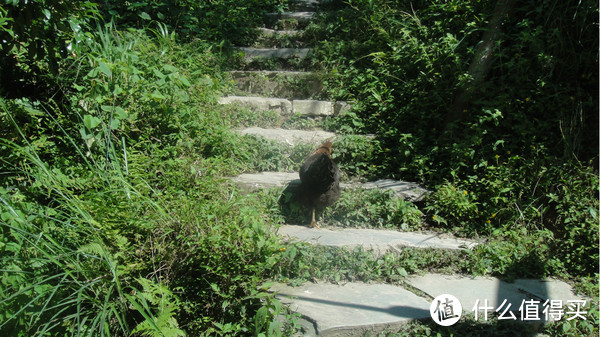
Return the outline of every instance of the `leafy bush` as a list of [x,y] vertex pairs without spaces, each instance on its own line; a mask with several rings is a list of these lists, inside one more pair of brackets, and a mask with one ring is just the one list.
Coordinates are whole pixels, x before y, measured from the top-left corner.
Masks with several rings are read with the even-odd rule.
[[106,19],[113,18],[120,27],[146,28],[153,22],[159,22],[165,24],[167,28],[179,32],[187,41],[196,38],[219,43],[227,42],[248,45],[257,35],[255,28],[263,22],[263,15],[268,12],[280,10],[285,7],[287,0],[249,1],[229,0],[207,1],[187,1],[141,1],[132,3],[119,1],[104,1],[100,4],[103,15]]
[[324,217],[338,223],[343,226],[354,227],[372,227],[395,228],[403,230],[413,230],[421,226],[422,214],[412,203],[402,200],[389,191],[383,192],[378,190],[350,189],[346,189],[336,204],[325,210]]
[[56,77],[59,71],[59,61],[70,54],[72,45],[87,38],[85,31],[87,25],[93,20],[98,18],[97,5],[92,1],[77,1],[72,3],[56,0],[43,1],[39,0],[25,1],[14,0],[6,2],[0,10],[0,42],[0,67],[4,70],[0,80],[0,95],[12,97],[19,97],[32,96],[43,97],[56,94],[56,87],[61,85]]
[[[429,200],[426,210],[432,222],[465,235],[486,235],[506,226],[524,227],[528,234],[549,229],[554,233],[547,243],[551,247],[566,247],[560,257],[565,266],[572,264],[571,272],[577,275],[590,275],[597,264],[597,252],[592,251],[597,245],[595,202],[598,193],[591,180],[597,179],[598,137],[597,121],[598,115],[597,74],[598,44],[593,24],[599,8],[590,1],[571,3],[556,1],[514,4],[509,15],[500,18],[502,25],[492,51],[494,59],[484,79],[474,87],[471,69],[482,34],[493,15],[492,1],[459,1],[440,3],[428,1],[403,2],[354,0],[337,6],[338,11],[319,16],[321,28],[313,32],[316,57],[332,75],[328,77],[326,90],[339,99],[359,101],[350,113],[340,117],[336,122],[345,125],[344,130],[376,134],[377,150],[372,152],[374,167],[368,174],[418,181],[437,190]],[[459,102],[460,94],[468,89],[471,93],[464,105]],[[451,117],[460,104],[459,119]],[[584,204],[574,202],[574,195],[585,200]],[[587,255],[586,263],[578,258]]]
[[[278,240],[269,229],[271,225],[264,209],[253,199],[239,195],[219,177],[243,169],[235,164],[237,158],[227,151],[236,149],[241,141],[231,132],[214,99],[222,86],[220,74],[214,72],[214,56],[201,44],[177,45],[172,34],[149,37],[143,31],[120,32],[110,25],[97,30],[95,38],[76,45],[77,59],[61,73],[69,99],[44,102],[28,99],[1,101],[0,122],[8,127],[0,129],[0,151],[7,174],[0,176],[0,256],[5,266],[1,298],[3,317],[0,330],[18,336],[72,334],[76,331],[101,335],[181,335],[186,331],[202,331],[208,334],[255,334],[279,332],[279,325],[272,319],[284,309],[261,285],[280,248]],[[186,57],[192,50],[199,56],[195,61]]]
[[[456,233],[460,233],[463,231],[474,232],[473,228],[469,230],[469,226],[479,218],[479,207],[476,197],[472,191],[470,192],[466,190],[458,189],[450,183],[446,183],[438,188],[430,197],[426,210],[432,213],[431,220],[437,224],[442,224],[448,226]],[[453,222],[449,224],[447,219]],[[479,227],[479,231],[483,232]]]

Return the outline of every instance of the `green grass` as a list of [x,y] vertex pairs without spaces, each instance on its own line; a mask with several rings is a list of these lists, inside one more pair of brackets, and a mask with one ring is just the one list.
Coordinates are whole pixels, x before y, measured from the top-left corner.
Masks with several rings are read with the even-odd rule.
[[[352,1],[351,6],[333,5],[342,12],[322,16],[320,28],[311,24],[304,38],[318,46],[313,58],[305,60],[245,62],[240,55],[223,53],[228,45],[179,38],[166,23],[152,30],[118,29],[113,24],[74,34],[72,49],[57,65],[57,72],[48,72],[51,66],[41,53],[30,57],[18,50],[3,56],[33,78],[20,79],[44,92],[20,98],[0,98],[0,317],[0,334],[11,336],[84,335],[88,336],[139,335],[149,336],[214,335],[293,336],[294,316],[266,291],[266,281],[342,283],[352,281],[403,284],[407,276],[429,272],[495,276],[503,279],[555,277],[571,282],[580,293],[597,299],[598,175],[592,164],[595,152],[585,147],[591,121],[585,111],[597,111],[597,102],[586,96],[587,86],[596,88],[593,72],[586,69],[590,55],[551,34],[566,30],[588,42],[588,27],[561,15],[546,19],[523,3],[515,9],[530,21],[510,22],[500,58],[502,67],[489,82],[500,94],[477,101],[459,136],[447,145],[436,141],[442,109],[461,82],[459,75],[477,40],[481,4],[439,4],[409,12],[380,1]],[[351,250],[285,243],[272,233],[280,223],[305,223],[307,210],[281,201],[281,188],[245,195],[225,179],[243,172],[295,171],[318,144],[289,147],[252,136],[239,136],[233,129],[248,125],[306,129],[323,128],[344,134],[335,140],[333,156],[347,181],[388,177],[420,181],[434,192],[426,201],[414,205],[379,191],[345,190],[339,202],[321,215],[327,223],[338,226],[397,229],[410,231],[435,230],[479,239],[484,242],[469,252],[405,248],[400,253],[377,256],[360,248]],[[227,69],[307,69],[318,68],[325,83],[325,96],[358,101],[351,111],[331,119],[309,120],[295,116],[285,120],[273,113],[217,105],[217,97],[232,90]],[[467,317],[450,329],[416,321],[388,336],[502,335],[533,332],[529,329],[496,320],[483,324]],[[597,300],[592,301],[588,321],[561,321],[539,329],[550,336],[597,336],[598,322]],[[152,3],[140,17],[132,8],[115,6],[137,25],[155,27],[153,22],[134,21],[166,14]],[[232,17],[224,2],[217,2],[210,25],[219,25],[223,18],[260,18],[241,9]],[[583,3],[565,5],[565,13],[577,8],[578,18],[593,12]],[[223,31],[185,25],[180,28],[218,37]],[[284,314],[291,322],[283,327],[273,317]],[[530,25],[550,28],[548,37]],[[543,121],[538,128],[527,122],[529,117]],[[553,60],[575,75],[566,77]],[[516,49],[529,56],[511,58]],[[582,73],[572,71],[571,65],[581,65]],[[374,133],[374,138],[359,136],[355,133]],[[58,36],[72,37],[63,28]]]

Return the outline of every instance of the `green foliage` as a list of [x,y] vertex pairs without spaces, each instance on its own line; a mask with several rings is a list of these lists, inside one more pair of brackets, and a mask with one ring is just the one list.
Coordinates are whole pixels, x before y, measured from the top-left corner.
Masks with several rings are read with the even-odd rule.
[[297,243],[288,245],[279,258],[278,264],[275,265],[272,271],[272,276],[291,284],[301,284],[307,281],[311,281],[341,283],[357,281],[366,282],[375,282],[401,283],[405,276],[425,271],[449,271],[457,266],[454,263],[468,259],[467,253],[463,251],[413,248],[404,248],[399,252],[390,252],[378,255],[359,247],[351,249],[321,246],[310,246],[306,244]]
[[[137,289],[133,295],[124,294],[131,305],[143,316],[145,320],[138,324],[132,331],[132,333],[138,333],[143,336],[168,336],[172,337],[185,336],[184,332],[178,328],[177,320],[172,315],[178,310],[180,303],[179,301],[168,288],[163,285],[155,284],[151,281],[146,279],[141,278],[137,280],[143,288],[141,292]],[[157,308],[156,316],[151,312],[150,305]]]
[[599,316],[598,303],[596,299],[590,301],[584,306],[582,307],[582,311],[588,312],[585,314],[586,320],[579,319],[569,320],[564,318],[557,322],[553,322],[547,325],[544,329],[544,333],[553,336],[594,336],[598,334],[599,330],[598,326],[600,322]]
[[[215,59],[202,43],[180,45],[165,29],[151,37],[140,31],[121,32],[110,25],[98,29],[92,38],[76,46],[78,59],[61,74],[70,99],[45,102],[28,99],[1,101],[0,122],[8,127],[0,129],[2,164],[8,173],[0,178],[1,197],[0,256],[8,268],[3,273],[1,331],[26,336],[82,333],[104,335],[183,335],[185,331],[202,331],[208,334],[274,334],[280,330],[273,318],[284,309],[260,287],[280,248],[278,240],[270,231],[267,213],[256,200],[243,198],[220,178],[224,173],[232,174],[244,168],[237,163],[242,136],[234,136],[215,101],[222,74],[214,72]],[[194,53],[198,59],[187,58]]]
[[55,0],[45,1],[38,0],[28,1],[11,0],[6,2],[0,10],[0,41],[4,41],[0,46],[0,67],[4,70],[0,80],[0,94],[19,97],[30,95],[41,95],[37,91],[56,90],[50,86],[58,84],[54,77],[58,73],[60,60],[69,56],[73,45],[87,38],[85,31],[86,27],[90,22],[98,17],[97,5],[92,1],[77,1],[73,3]]
[[[319,16],[320,29],[314,30],[315,56],[330,75],[325,89],[334,97],[359,102],[351,111],[337,118],[333,124],[340,130],[375,134],[377,145],[371,155],[369,175],[393,177],[422,182],[435,190],[425,208],[432,223],[463,235],[489,235],[496,229],[512,226],[526,228],[528,233],[550,229],[554,236],[547,244],[559,250],[562,263],[578,275],[590,275],[597,266],[597,202],[597,173],[594,169],[598,157],[597,36],[592,24],[598,12],[597,6],[590,1],[571,3],[556,1],[514,4],[510,14],[505,18],[493,51],[494,61],[486,78],[473,92],[463,111],[465,118],[459,121],[448,120],[458,96],[470,83],[469,68],[480,40],[493,11],[493,2],[456,1],[440,3],[428,1],[404,2],[355,0],[336,7],[337,11]],[[576,196],[586,201],[582,204],[574,201]]]
[[[438,225],[449,226],[453,233],[464,234],[474,233],[475,229],[470,227],[479,217],[479,205],[476,197],[472,191],[458,189],[450,183],[442,184],[434,193],[429,196],[428,206],[424,209],[432,213],[431,220]],[[481,232],[485,232],[478,226],[474,227]],[[454,222],[449,224],[447,218]]]
[[403,230],[413,230],[417,229],[421,226],[422,216],[421,211],[412,204],[399,198],[389,191],[383,192],[376,189],[372,190],[356,189],[352,190],[346,189],[336,204],[325,210],[324,217],[336,224],[346,227],[370,227],[393,228]]
[[197,38],[219,43],[226,41],[236,44],[247,44],[258,35],[254,28],[263,23],[263,15],[268,12],[276,11],[285,7],[287,0],[249,1],[229,0],[207,1],[196,1],[187,0],[183,1],[140,1],[136,2],[106,1],[101,2],[101,9],[106,19],[113,18],[120,27],[144,28],[155,22],[164,23],[168,29],[176,31],[188,39]]
[[339,139],[334,143],[335,148],[333,152],[332,157],[338,164],[342,171],[349,175],[371,176],[378,167],[373,163],[375,160],[375,152],[380,151],[379,146],[379,142],[375,139],[359,135],[345,135]]

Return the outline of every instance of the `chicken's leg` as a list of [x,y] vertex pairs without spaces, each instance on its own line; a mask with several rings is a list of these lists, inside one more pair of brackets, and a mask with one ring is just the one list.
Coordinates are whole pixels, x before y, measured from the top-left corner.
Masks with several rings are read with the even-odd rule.
[[315,228],[320,229],[320,228],[317,224],[315,220],[315,207],[312,207],[312,220],[310,224],[311,227]]

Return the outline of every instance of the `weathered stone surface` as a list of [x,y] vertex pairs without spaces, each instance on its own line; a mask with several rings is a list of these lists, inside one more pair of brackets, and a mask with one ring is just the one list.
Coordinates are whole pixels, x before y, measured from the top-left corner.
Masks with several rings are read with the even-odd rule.
[[333,107],[333,103],[328,101],[306,100],[293,100],[292,104],[293,114],[297,114],[311,116],[329,116],[333,115],[334,111]]
[[278,30],[261,27],[257,29],[263,34],[267,35],[286,36],[295,36],[301,34],[301,32],[296,30]]
[[323,87],[321,82],[314,73],[309,72],[287,71],[234,71],[229,72],[235,81],[238,93],[243,93],[243,95],[252,95],[276,97],[290,99],[304,99],[318,96],[321,92]]
[[423,199],[429,192],[429,191],[421,187],[415,183],[395,180],[389,179],[380,180],[363,184],[359,187],[366,189],[372,189],[391,190],[397,195],[404,200],[411,201],[419,201]]
[[306,11],[302,12],[293,12],[271,13],[267,13],[266,16],[273,20],[295,20],[301,23],[308,23],[313,17],[315,13],[314,11]]
[[343,336],[347,337],[356,336],[364,336],[368,333],[375,335],[382,331],[397,328],[409,321],[430,317],[429,309],[430,303],[426,300],[400,287],[384,284],[348,283],[344,285],[322,284],[308,283],[300,287],[292,287],[282,284],[277,284],[272,287],[271,291],[277,292],[277,296],[284,303],[289,305],[290,309],[301,314],[305,322],[304,326],[309,326],[303,334],[305,336]]
[[238,104],[245,107],[255,110],[264,111],[271,110],[279,112],[282,115],[289,115],[292,111],[292,104],[290,100],[278,98],[257,97],[251,96],[226,96],[219,99],[219,104]]
[[334,114],[337,115],[348,111],[351,109],[352,105],[350,102],[340,101],[336,101],[334,104]]
[[283,30],[264,28],[258,28],[259,34],[254,42],[248,47],[263,48],[282,48],[286,47],[301,48],[307,47],[307,39],[304,39],[304,30]]
[[[298,11],[315,11],[319,4],[319,0],[298,0],[290,2],[290,8],[295,10]],[[322,3],[324,3],[323,0]]]
[[242,174],[231,179],[236,184],[243,188],[252,190],[262,188],[282,187],[296,180],[300,181],[298,172],[262,172],[260,173],[250,173]]
[[283,115],[296,114],[307,116],[318,117],[330,116],[334,114],[333,103],[328,101],[308,100],[290,100],[282,98],[275,98],[252,96],[239,96],[232,95],[219,98],[219,104],[230,104],[235,103],[257,110],[269,110],[280,111],[278,112]]
[[251,60],[255,58],[280,58],[284,59],[295,58],[299,58],[301,59],[306,58],[311,49],[309,48],[273,48],[275,49],[267,48],[238,47],[236,49],[244,53],[245,60]]
[[305,226],[284,225],[279,228],[278,233],[284,237],[288,237],[291,239],[318,245],[338,247],[346,247],[351,248],[360,246],[377,254],[381,254],[392,251],[399,251],[404,247],[450,249],[454,250],[459,249],[470,249],[477,245],[477,242],[470,240],[458,239],[445,234],[432,234],[409,232],[402,232],[391,230],[346,228],[326,228],[316,229]]
[[[565,306],[569,300],[582,300],[586,299],[574,294],[571,287],[564,282],[553,279],[520,279],[510,283],[491,277],[471,277],[456,275],[426,274],[428,275],[411,277],[407,279],[409,284],[435,298],[443,294],[449,294],[458,298],[462,305],[464,314],[473,312],[476,305],[481,319],[484,319],[484,306],[488,307],[488,318],[493,314],[501,314],[506,308],[514,313],[516,319],[521,319],[521,306],[524,300],[532,300],[537,301],[539,317],[538,321],[546,320],[542,306],[546,300],[560,300]],[[496,312],[505,299],[506,303],[499,312]],[[510,317],[509,313],[505,314]]]
[[309,131],[303,130],[291,130],[278,128],[276,129],[268,129],[257,127],[250,127],[239,131],[243,135],[247,134],[261,136],[266,138],[272,140],[292,146],[302,143],[321,143],[327,139],[334,138],[335,134],[331,132],[316,130]]
[[[294,183],[294,180],[299,179],[298,172],[263,172],[259,173],[252,173],[244,174],[231,179],[237,184],[246,189],[268,188],[275,187],[284,186],[289,183]],[[362,184],[360,183],[340,183],[341,189],[354,188],[377,189],[384,190],[390,189],[400,198],[412,201],[418,201],[427,191],[415,183],[399,181],[385,180],[386,184],[380,183],[382,181],[371,182]],[[320,134],[322,137],[326,134]]]

